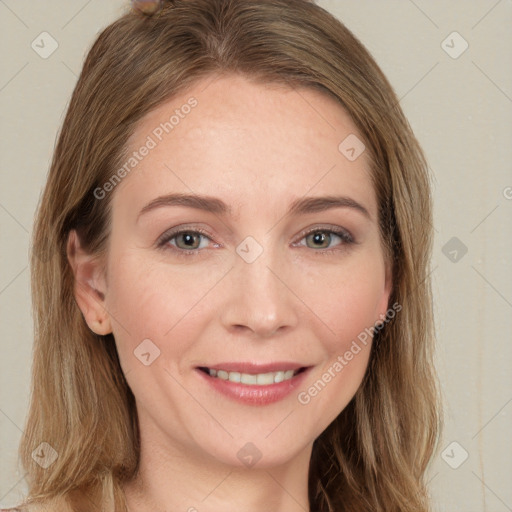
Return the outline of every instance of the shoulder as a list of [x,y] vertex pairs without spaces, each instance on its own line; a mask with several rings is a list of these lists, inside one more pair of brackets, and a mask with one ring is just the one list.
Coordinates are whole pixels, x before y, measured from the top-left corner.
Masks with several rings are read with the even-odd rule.
[[39,512],[39,510],[43,510],[33,505],[20,505],[20,506],[13,508],[4,509],[0,509],[0,512]]
[[4,509],[0,509],[0,512],[68,512],[70,509],[67,507],[58,506],[54,503],[46,503],[48,504],[40,503],[25,503],[13,508]]
[[[65,495],[56,496],[43,499],[36,500],[32,498],[25,498],[25,501],[12,508],[0,508],[0,512],[91,512],[91,500],[89,496],[81,490],[76,489],[69,492]],[[107,510],[114,511],[114,506],[108,506]],[[105,507],[101,509],[106,511]]]

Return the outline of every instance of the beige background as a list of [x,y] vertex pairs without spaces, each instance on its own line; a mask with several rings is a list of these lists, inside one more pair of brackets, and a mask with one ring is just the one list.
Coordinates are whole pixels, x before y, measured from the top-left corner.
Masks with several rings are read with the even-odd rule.
[[[512,380],[510,366],[512,359],[512,68],[512,4],[510,0],[447,1],[405,0],[319,0],[320,4],[340,18],[368,47],[397,91],[401,104],[427,154],[435,179],[435,220],[436,240],[433,261],[433,274],[439,346],[438,364],[446,402],[446,425],[442,446],[449,450],[437,456],[430,473],[431,485],[436,511],[493,512],[512,511],[512,461],[511,452]],[[23,475],[16,470],[16,450],[28,405],[32,326],[29,297],[28,244],[34,213],[63,114],[81,66],[82,58],[98,31],[119,14],[128,3],[123,0],[0,0],[2,59],[0,82],[1,121],[0,242],[0,315],[2,356],[0,360],[0,506],[14,505],[25,491]],[[56,51],[44,60],[30,45],[45,30],[59,43]],[[466,41],[470,47],[458,57]]]

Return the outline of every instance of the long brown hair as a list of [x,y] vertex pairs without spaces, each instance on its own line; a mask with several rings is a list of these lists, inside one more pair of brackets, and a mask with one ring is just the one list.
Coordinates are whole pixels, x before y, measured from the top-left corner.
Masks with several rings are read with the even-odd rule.
[[[35,223],[31,263],[35,333],[31,404],[19,452],[29,486],[30,503],[65,503],[63,510],[77,510],[72,497],[78,493],[89,500],[86,510],[125,510],[121,484],[136,474],[140,444],[134,398],[121,370],[113,337],[96,335],[88,328],[73,296],[73,275],[65,253],[69,230],[77,229],[83,247],[91,253],[104,253],[108,241],[111,192],[98,201],[93,191],[108,181],[123,162],[123,150],[139,119],[198,80],[219,74],[233,73],[261,83],[277,83],[296,88],[313,87],[338,101],[352,117],[372,158],[371,170],[378,201],[381,235],[393,268],[393,291],[389,302],[402,305],[400,313],[376,333],[364,381],[351,402],[314,442],[309,475],[310,510],[317,512],[425,512],[429,509],[425,472],[436,449],[441,422],[438,387],[433,364],[434,337],[429,267],[432,239],[432,214],[428,166],[390,84],[365,48],[340,21],[312,2],[304,0],[174,0],[152,16],[131,10],[104,30],[89,51],[63,123]],[[58,457],[45,469],[31,455],[43,441],[54,449]]]

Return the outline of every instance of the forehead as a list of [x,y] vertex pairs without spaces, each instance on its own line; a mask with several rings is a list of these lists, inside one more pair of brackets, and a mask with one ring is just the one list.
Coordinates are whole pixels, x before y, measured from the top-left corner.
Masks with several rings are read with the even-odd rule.
[[160,194],[176,192],[216,195],[233,205],[261,208],[263,203],[276,208],[280,202],[307,195],[344,194],[366,203],[372,217],[376,210],[374,193],[369,170],[369,160],[357,128],[344,108],[330,96],[312,88],[294,88],[281,85],[257,83],[236,75],[204,79],[153,110],[140,121],[127,145],[126,162],[131,158],[133,164],[115,191],[114,202],[128,202],[139,207]]

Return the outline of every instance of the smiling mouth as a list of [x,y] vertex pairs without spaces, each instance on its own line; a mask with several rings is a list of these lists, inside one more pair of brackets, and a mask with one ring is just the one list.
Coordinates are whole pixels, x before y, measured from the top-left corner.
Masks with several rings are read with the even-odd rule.
[[197,368],[211,377],[231,382],[244,384],[249,386],[254,385],[270,385],[290,380],[307,369],[306,367],[302,367],[295,370],[278,371],[272,372],[254,374],[229,371],[212,369],[204,367]]

